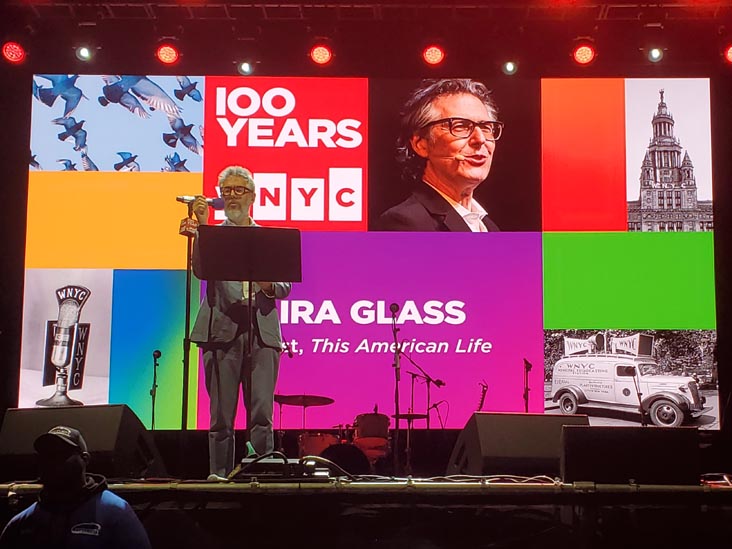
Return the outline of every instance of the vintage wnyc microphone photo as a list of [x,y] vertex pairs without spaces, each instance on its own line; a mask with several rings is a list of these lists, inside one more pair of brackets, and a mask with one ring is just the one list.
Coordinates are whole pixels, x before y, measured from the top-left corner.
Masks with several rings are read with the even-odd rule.
[[51,397],[35,402],[40,406],[80,406],[82,402],[72,399],[68,395],[68,391],[82,388],[85,363],[89,338],[90,323],[79,323],[80,312],[92,292],[88,288],[76,285],[67,285],[55,291],[59,307],[58,317],[56,321],[51,320],[47,321],[43,377],[43,386],[56,385],[56,391]]

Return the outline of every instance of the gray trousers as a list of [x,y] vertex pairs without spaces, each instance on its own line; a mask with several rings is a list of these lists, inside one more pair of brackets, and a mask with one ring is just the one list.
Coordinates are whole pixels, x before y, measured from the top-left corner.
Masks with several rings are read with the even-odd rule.
[[[235,434],[234,424],[239,398],[239,386],[246,395],[246,373],[244,365],[248,334],[244,332],[239,334],[232,342],[224,347],[204,349],[203,354],[206,386],[210,399],[209,455],[210,473],[226,477],[234,467]],[[252,445],[259,455],[273,451],[274,447],[273,428],[273,398],[278,372],[280,354],[278,350],[262,346],[255,335],[252,354],[252,379],[251,402],[244,404],[251,407],[251,425],[247,426],[250,432]]]

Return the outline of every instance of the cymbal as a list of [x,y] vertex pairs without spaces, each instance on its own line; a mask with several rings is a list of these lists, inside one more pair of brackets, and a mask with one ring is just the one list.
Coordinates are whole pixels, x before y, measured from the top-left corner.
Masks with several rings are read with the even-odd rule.
[[329,405],[335,402],[333,398],[315,395],[282,395],[274,394],[274,401],[280,404],[284,405],[301,406],[305,407]]
[[392,418],[399,419],[412,420],[425,419],[429,418],[427,414],[407,413],[400,414],[395,414],[391,416]]

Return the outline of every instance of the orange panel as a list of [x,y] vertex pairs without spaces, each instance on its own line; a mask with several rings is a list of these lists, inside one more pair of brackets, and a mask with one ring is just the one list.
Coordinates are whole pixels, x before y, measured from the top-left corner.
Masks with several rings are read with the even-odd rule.
[[93,172],[30,172],[29,183],[26,252],[26,268],[185,269],[186,247],[185,238],[178,234],[179,221],[187,215],[187,207],[174,199],[178,195],[193,195],[201,192],[203,176],[199,173]]
[[542,206],[544,231],[627,231],[627,224],[625,146],[625,96],[623,79],[544,79],[542,83]]

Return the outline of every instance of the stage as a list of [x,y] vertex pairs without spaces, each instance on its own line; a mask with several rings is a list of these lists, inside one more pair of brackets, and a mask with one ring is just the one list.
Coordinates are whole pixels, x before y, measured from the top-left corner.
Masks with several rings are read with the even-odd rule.
[[[155,547],[217,547],[249,545],[260,547],[438,548],[467,547],[549,547],[569,545],[573,547],[677,547],[709,543],[732,534],[732,484],[725,475],[711,473],[723,470],[729,456],[721,451],[717,433],[705,433],[699,438],[702,474],[696,485],[576,482],[564,482],[556,475],[526,477],[502,475],[468,476],[444,476],[459,430],[418,430],[413,433],[415,476],[357,475],[313,461],[306,475],[283,478],[278,464],[229,482],[212,483],[203,481],[207,471],[206,432],[161,431],[152,433],[171,477],[144,480],[110,481],[110,489],[128,501],[140,516]],[[34,502],[41,487],[32,482],[7,482],[0,484],[1,522]],[[297,431],[286,431],[282,439],[289,456],[297,455]],[[388,470],[391,460],[384,460],[378,467]]]
[[[566,484],[549,479],[525,481],[486,477],[481,479],[382,479],[356,482],[337,477],[317,482],[266,482],[206,483],[190,481],[135,482],[110,485],[110,489],[130,502],[144,523],[155,547],[223,547],[229,544],[263,547],[464,547],[549,547],[568,544],[574,547],[678,547],[722,540],[729,535],[732,513],[732,487],[725,482],[715,486],[604,485],[591,483]],[[5,484],[1,485],[3,519],[34,501],[40,487],[35,484]]]

